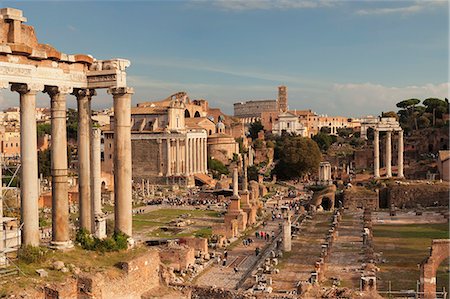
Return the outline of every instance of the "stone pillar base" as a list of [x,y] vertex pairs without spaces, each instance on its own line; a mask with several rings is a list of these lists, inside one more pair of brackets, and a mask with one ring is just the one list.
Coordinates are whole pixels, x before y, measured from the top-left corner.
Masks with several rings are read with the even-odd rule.
[[96,217],[95,222],[95,227],[94,234],[96,238],[102,239],[106,238],[106,218],[100,217]]
[[131,249],[135,247],[136,244],[134,239],[130,237],[127,239],[128,248],[126,249]]
[[59,250],[65,250],[72,249],[74,246],[71,240],[67,241],[51,241],[49,247],[50,249]]

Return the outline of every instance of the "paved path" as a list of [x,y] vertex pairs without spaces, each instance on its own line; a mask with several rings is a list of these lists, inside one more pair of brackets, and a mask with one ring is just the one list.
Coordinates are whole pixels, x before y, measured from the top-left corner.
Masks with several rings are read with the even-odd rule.
[[[261,239],[257,239],[254,234],[249,238],[252,238],[254,242],[248,246],[244,246],[241,242],[231,250],[228,251],[227,265],[225,267],[216,263],[198,278],[197,277],[196,285],[203,286],[211,286],[229,289],[235,289],[239,281],[247,270],[249,270],[260,257],[261,256],[256,257],[255,252],[255,247],[260,247],[261,251],[272,241],[265,241]],[[269,221],[264,229],[261,227],[256,230],[261,230],[272,233],[273,232],[278,233],[280,220],[276,220],[274,221]],[[237,267],[239,271],[235,274],[234,267]]]
[[313,219],[303,221],[300,232],[297,237],[292,239],[292,251],[289,253],[285,253],[283,257],[280,261],[280,273],[272,276],[273,283],[272,285],[274,292],[279,291],[290,291],[296,289],[296,285],[299,280],[308,280],[313,270],[314,272],[314,263],[320,258],[321,246],[324,243],[326,234],[331,225],[332,214],[328,212],[326,213],[318,213],[313,216]]
[[346,212],[342,217],[338,230],[338,236],[333,244],[332,251],[329,257],[327,270],[325,273],[325,277],[329,279],[334,277],[340,279],[342,287],[348,287],[354,289],[358,289],[360,280],[360,270],[363,257],[362,254],[362,231],[363,227],[362,212]]

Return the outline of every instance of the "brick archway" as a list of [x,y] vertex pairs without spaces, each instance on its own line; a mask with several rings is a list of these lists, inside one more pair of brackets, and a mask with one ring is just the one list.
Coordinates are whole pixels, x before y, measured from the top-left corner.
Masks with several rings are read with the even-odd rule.
[[450,239],[438,239],[432,241],[432,245],[431,249],[430,256],[421,263],[420,268],[420,292],[423,292],[423,298],[429,299],[436,298],[436,272],[439,266],[445,259],[449,257],[450,245]]

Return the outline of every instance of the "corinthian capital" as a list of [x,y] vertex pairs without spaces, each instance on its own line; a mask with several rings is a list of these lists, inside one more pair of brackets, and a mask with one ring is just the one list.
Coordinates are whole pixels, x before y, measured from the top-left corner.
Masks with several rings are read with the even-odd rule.
[[79,99],[82,98],[87,97],[91,98],[93,96],[97,95],[97,94],[95,89],[74,89],[72,93],[72,94],[76,96],[78,100]]
[[130,87],[113,87],[108,89],[108,94],[112,94],[114,96],[119,95],[130,94],[134,94],[134,89]]
[[17,92],[22,95],[27,94],[35,94],[40,91],[43,91],[44,89],[44,85],[42,84],[37,84],[33,83],[29,84],[19,83],[13,83],[11,86],[11,91],[16,92]]

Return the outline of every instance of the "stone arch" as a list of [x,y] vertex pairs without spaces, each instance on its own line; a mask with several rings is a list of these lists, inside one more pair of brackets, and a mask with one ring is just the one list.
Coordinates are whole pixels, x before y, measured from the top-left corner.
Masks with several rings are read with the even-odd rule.
[[432,245],[430,253],[430,256],[423,261],[420,266],[420,292],[423,293],[423,298],[427,299],[436,298],[436,272],[439,266],[445,259],[449,258],[450,244],[450,239],[437,239],[432,241]]
[[323,196],[321,201],[321,205],[323,209],[329,211],[327,210],[331,210],[334,205],[333,201],[328,197],[327,196]]
[[186,109],[184,114],[185,116],[185,118],[190,118],[190,116],[191,118],[190,113],[188,109]]
[[200,115],[199,111],[196,111],[194,115],[195,119],[196,118],[200,117]]

